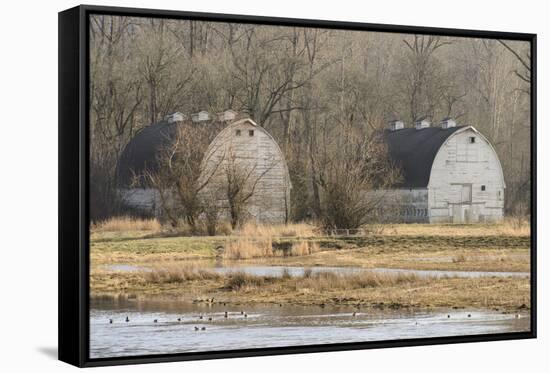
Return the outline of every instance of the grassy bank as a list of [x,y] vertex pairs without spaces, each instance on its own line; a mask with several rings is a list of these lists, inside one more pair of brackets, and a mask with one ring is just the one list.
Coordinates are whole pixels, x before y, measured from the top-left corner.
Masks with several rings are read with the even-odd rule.
[[[325,236],[310,227],[302,225],[298,227],[290,226],[263,228],[249,228],[229,236],[180,236],[170,232],[140,230],[124,231],[93,231],[91,238],[91,257],[93,266],[122,263],[137,265],[177,261],[210,260],[218,259],[262,262],[266,264],[276,264],[310,266],[346,266],[421,269],[494,271],[530,271],[530,237],[503,225],[457,226],[447,225],[393,225],[383,231],[378,229],[376,234],[356,236]],[[422,233],[413,234],[414,230]]]
[[145,272],[105,272],[97,271],[92,274],[92,296],[103,296],[138,298],[173,298],[198,302],[214,299],[214,302],[237,304],[260,303],[317,305],[321,306],[332,304],[367,307],[416,308],[485,308],[511,311],[528,307],[529,303],[529,280],[525,278],[459,278],[455,277],[441,278],[420,277],[412,274],[393,275],[374,273],[364,273],[348,275],[338,275],[331,273],[306,273],[302,276],[296,277],[284,276],[280,277],[258,276],[236,273],[223,275],[206,270],[184,268],[173,266],[165,268],[158,268]]
[[[391,225],[366,227],[362,235],[346,236],[327,236],[320,230],[308,224],[272,226],[247,225],[242,229],[223,236],[186,236],[181,232],[166,229],[152,221],[134,223],[128,220],[121,222],[115,221],[93,227],[91,237],[91,292],[93,296],[152,297],[175,297],[189,300],[212,298],[223,302],[240,303],[348,304],[353,305],[391,307],[473,307],[511,310],[529,304],[529,280],[525,278],[422,278],[410,275],[390,276],[371,273],[337,276],[329,273],[280,278],[240,275],[220,275],[207,269],[216,261],[226,265],[251,264],[313,267],[320,266],[348,266],[368,268],[388,268],[483,271],[529,272],[530,268],[530,239],[528,225],[511,222],[491,225]],[[108,264],[128,264],[147,268],[143,271],[129,272],[109,270]]]

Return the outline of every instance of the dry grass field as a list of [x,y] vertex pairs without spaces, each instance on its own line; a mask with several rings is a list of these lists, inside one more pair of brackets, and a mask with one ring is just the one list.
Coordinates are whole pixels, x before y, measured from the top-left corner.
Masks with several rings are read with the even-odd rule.
[[[508,310],[528,307],[530,294],[529,279],[525,277],[484,277],[480,278],[428,277],[411,274],[391,274],[367,272],[345,274],[317,273],[307,270],[300,276],[258,276],[242,273],[217,273],[212,270],[215,264],[231,267],[244,265],[318,267],[345,267],[510,272],[528,272],[530,268],[530,234],[528,224],[509,221],[492,225],[423,225],[415,224],[366,227],[364,234],[349,236],[328,236],[312,225],[304,224],[273,226],[260,226],[249,224],[241,229],[224,236],[185,236],[173,230],[165,229],[155,221],[134,221],[126,218],[91,227],[91,296],[154,297],[173,297],[196,301],[213,298],[220,302],[243,303],[344,304],[362,306],[391,307],[455,307],[486,308]],[[136,267],[131,271],[120,271],[110,265],[130,265]]]

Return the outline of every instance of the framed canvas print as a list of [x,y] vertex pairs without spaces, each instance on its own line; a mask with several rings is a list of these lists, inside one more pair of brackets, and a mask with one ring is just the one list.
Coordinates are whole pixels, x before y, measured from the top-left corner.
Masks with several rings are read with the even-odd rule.
[[77,366],[90,366],[529,338],[536,337],[536,150],[536,35],[526,34],[105,7],[81,6],[59,13],[59,357]]

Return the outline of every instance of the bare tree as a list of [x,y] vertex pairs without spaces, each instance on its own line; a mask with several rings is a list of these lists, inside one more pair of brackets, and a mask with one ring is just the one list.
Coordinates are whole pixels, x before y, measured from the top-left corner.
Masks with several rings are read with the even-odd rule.
[[[212,163],[210,158],[214,153],[205,153],[212,138],[212,132],[207,128],[190,124],[175,124],[173,134],[167,134],[166,145],[162,148],[157,157],[157,164],[155,168],[146,170],[141,177],[147,185],[158,191],[162,212],[174,226],[178,224],[179,219],[183,219],[195,232],[198,216],[207,209],[211,217],[215,206],[214,201],[200,197],[201,193],[209,184],[223,161],[223,156]],[[204,164],[210,165],[207,169]]]
[[236,153],[229,147],[223,166],[223,170],[225,179],[225,198],[227,201],[232,228],[234,229],[244,221],[246,208],[250,200],[254,197],[256,189],[262,179],[276,166],[276,162],[272,161],[267,163],[264,167],[260,168],[258,163],[248,164],[237,157]]
[[384,200],[384,195],[369,193],[378,190],[383,190],[392,186],[400,180],[400,170],[392,164],[388,155],[386,145],[376,135],[368,138],[355,134],[347,134],[336,142],[337,147],[330,150],[329,160],[321,172],[319,182],[322,189],[322,218],[324,225],[328,228],[357,228],[366,223],[375,220],[379,208]]
[[410,40],[404,39],[403,42],[407,48],[407,69],[404,70],[405,74],[406,88],[406,98],[409,109],[409,119],[414,122],[424,116],[428,116],[433,118],[441,96],[441,83],[438,73],[438,69],[437,62],[434,57],[435,52],[444,46],[452,44],[451,42],[441,37],[437,36],[415,35]]

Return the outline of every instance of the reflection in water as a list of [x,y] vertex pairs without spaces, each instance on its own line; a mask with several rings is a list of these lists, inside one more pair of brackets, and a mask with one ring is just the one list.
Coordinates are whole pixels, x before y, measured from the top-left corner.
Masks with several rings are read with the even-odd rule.
[[[296,277],[303,276],[306,270],[312,273],[330,272],[343,275],[355,274],[365,272],[372,272],[390,274],[415,274],[421,277],[433,277],[437,278],[446,276],[451,277],[478,278],[476,277],[529,277],[529,272],[501,272],[477,271],[428,270],[381,268],[341,267],[311,267],[289,266],[272,266],[250,265],[228,265],[223,263],[219,263],[214,267],[204,266],[204,269],[209,269],[218,273],[225,274],[239,272],[258,276],[281,277],[285,275]],[[117,264],[105,266],[107,270],[128,272],[141,271],[151,271],[150,268],[124,264]]]
[[304,267],[284,266],[258,266],[253,265],[249,266],[216,267],[213,270],[219,273],[226,273],[243,272],[251,275],[277,277],[281,277],[286,273],[291,276],[296,277],[303,276],[306,269],[311,271],[312,273],[329,272],[345,275],[366,272],[370,272],[390,274],[415,274],[421,277],[466,277],[470,278],[485,277],[529,277],[529,272],[498,272],[476,271],[427,270],[404,269],[384,268],[371,268],[349,267],[312,267],[308,268]]
[[[530,317],[526,314],[517,319],[516,315],[464,310],[448,312],[415,312],[404,310],[378,310],[331,306],[324,307],[276,305],[234,306],[195,304],[189,302],[161,301],[104,301],[92,300],[90,318],[90,358],[224,350],[286,346],[402,339],[424,337],[449,336],[528,331],[530,327]],[[127,315],[130,321],[124,321]]]

